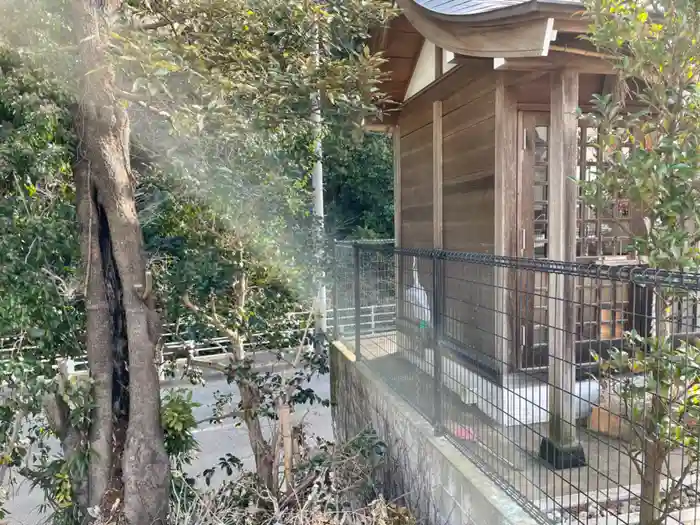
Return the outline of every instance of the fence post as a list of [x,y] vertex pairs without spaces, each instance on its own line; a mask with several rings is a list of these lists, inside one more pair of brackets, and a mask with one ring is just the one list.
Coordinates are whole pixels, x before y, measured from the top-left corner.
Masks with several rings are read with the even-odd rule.
[[361,358],[361,297],[360,264],[360,246],[356,241],[353,246],[354,287],[355,329],[355,355],[358,362]]
[[440,344],[442,321],[442,291],[441,260],[435,251],[432,255],[433,287],[432,308],[433,306],[431,343],[433,351],[433,426],[435,435],[442,435],[443,431],[442,410],[443,404],[442,357],[441,344]]
[[375,305],[371,305],[370,311],[371,329],[371,333],[374,334],[375,332],[375,317],[376,313],[375,309],[376,307]]
[[339,268],[338,253],[337,241],[333,238],[333,286],[332,297],[333,319],[333,336],[337,342],[340,338],[338,307]]

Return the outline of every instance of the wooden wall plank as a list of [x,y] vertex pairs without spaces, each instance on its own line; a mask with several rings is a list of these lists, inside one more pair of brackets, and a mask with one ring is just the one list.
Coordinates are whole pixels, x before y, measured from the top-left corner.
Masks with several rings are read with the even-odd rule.
[[471,148],[478,148],[487,145],[494,147],[495,119],[493,114],[481,121],[476,123],[470,127],[462,128],[459,132],[453,133],[444,137],[445,155],[447,158],[449,153],[449,159],[463,155]]
[[414,222],[421,223],[426,222],[433,223],[434,215],[434,210],[435,206],[434,203],[427,202],[422,205],[410,205],[404,204],[402,211],[402,217],[405,222]]
[[[495,127],[494,104],[495,77],[492,70],[482,70],[464,78],[462,86],[442,102],[442,247],[449,250],[488,253],[493,253],[494,193],[494,139]],[[444,327],[446,335],[456,340],[473,359],[493,365],[495,347],[493,333],[480,328],[493,323],[492,269],[487,265],[456,263],[445,263],[445,318]]]
[[420,117],[423,125],[408,132],[404,131],[402,124],[396,139],[399,143],[400,185],[401,246],[409,248],[433,248],[433,139],[432,108],[427,114]]
[[429,104],[407,104],[402,109],[399,118],[399,124],[401,127],[401,133],[402,137],[407,136],[420,129],[429,125],[432,121],[432,102]]
[[425,154],[425,150],[432,148],[432,127],[430,121],[427,125],[422,127],[410,134],[401,137],[401,152],[402,158],[419,151],[423,155]]
[[494,116],[495,98],[495,89],[484,95],[473,99],[460,106],[452,111],[443,113],[443,126],[444,136],[447,137],[464,129],[477,125],[485,120]]
[[454,93],[467,88],[470,83],[475,82],[481,75],[492,71],[492,63],[488,59],[471,64],[455,67],[446,73],[436,82],[426,89],[404,103],[401,112],[400,123],[402,127],[402,135],[408,134],[429,122],[432,114],[432,102],[439,100],[445,104]]

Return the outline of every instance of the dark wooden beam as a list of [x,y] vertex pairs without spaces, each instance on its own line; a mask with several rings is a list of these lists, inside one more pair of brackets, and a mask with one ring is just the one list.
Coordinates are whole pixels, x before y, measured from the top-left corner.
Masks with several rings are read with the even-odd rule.
[[559,33],[582,34],[587,33],[591,21],[585,18],[581,15],[572,15],[571,17],[565,18],[555,18],[554,29]]
[[435,50],[434,61],[435,61],[434,68],[434,75],[435,80],[439,79],[442,75],[444,71],[443,70],[443,50],[440,46],[435,46]]

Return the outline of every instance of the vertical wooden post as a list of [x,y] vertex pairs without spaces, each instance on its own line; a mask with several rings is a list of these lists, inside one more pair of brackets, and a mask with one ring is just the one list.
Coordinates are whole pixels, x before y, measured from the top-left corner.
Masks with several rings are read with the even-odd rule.
[[[432,258],[432,325],[431,344],[433,351],[433,427],[436,435],[441,435],[443,423],[442,418],[442,409],[443,375],[442,370],[443,360],[441,348],[442,305],[444,300],[443,274],[442,270],[443,259],[434,254]],[[433,101],[433,137],[432,141],[433,151],[433,207],[433,249],[438,250],[443,249],[443,129],[442,124],[443,110],[442,101]],[[442,65],[442,49],[436,47],[436,79],[441,75]]]
[[432,257],[433,285],[433,303],[434,307],[432,332],[431,336],[433,351],[433,427],[435,435],[442,435],[443,429],[443,358],[441,348],[442,310],[443,288],[443,278],[441,269],[443,261],[435,252]]
[[[399,125],[395,125],[392,132],[394,183],[393,187],[394,195],[394,240],[395,250],[401,249],[402,245],[401,241],[402,227],[401,170],[401,135]],[[401,255],[395,251],[394,258],[395,283],[396,321],[403,317],[404,294],[404,267]]]
[[[433,101],[433,113],[432,117],[433,127],[433,137],[432,141],[433,159],[433,246],[436,249],[443,249],[443,138],[442,119],[443,113],[442,100]],[[434,70],[435,80],[437,80],[443,75],[443,52],[442,48],[436,45],[434,49],[435,53],[434,58]]]
[[[494,182],[495,200],[495,212],[494,251],[495,255],[520,256],[518,249],[518,237],[520,198],[518,187],[518,156],[517,147],[518,117],[517,100],[514,93],[506,85],[506,72],[500,72],[497,80],[495,98],[495,178]],[[520,326],[516,321],[518,313],[515,293],[517,289],[517,271],[497,267],[494,271],[495,315],[495,341],[496,355],[503,377],[515,363],[515,347],[518,341]]]
[[[556,468],[569,468],[585,464],[585,455],[577,437],[573,397],[575,386],[575,320],[574,277],[551,273],[549,278],[548,327],[549,364],[549,437],[542,439],[540,455]],[[551,73],[551,102],[549,148],[549,258],[560,261],[574,261],[576,256],[575,250],[576,228],[576,197],[577,137],[578,121],[576,113],[578,105],[579,83],[578,72],[563,70]]]
[[434,48],[434,80],[438,80],[443,75],[443,71],[444,53],[442,48],[436,45]]
[[438,249],[443,249],[443,147],[442,124],[442,101],[435,101],[433,104],[433,160],[433,207],[433,248]]
[[401,189],[401,150],[400,146],[401,142],[400,129],[399,124],[393,127],[392,136],[393,149],[394,195],[394,238],[396,248],[401,246]]

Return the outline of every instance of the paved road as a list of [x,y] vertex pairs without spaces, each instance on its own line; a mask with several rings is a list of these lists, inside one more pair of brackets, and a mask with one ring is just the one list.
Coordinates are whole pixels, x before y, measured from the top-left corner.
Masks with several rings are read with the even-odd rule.
[[[220,457],[229,452],[238,456],[249,469],[253,464],[252,455],[247,433],[230,422],[217,425],[205,423],[195,432],[201,450],[191,470],[191,474],[199,474],[205,469],[215,465]],[[42,501],[42,494],[37,491],[30,492],[26,486],[21,486],[16,491],[9,505],[11,514],[8,524],[17,525],[35,525],[42,522],[42,518],[37,509]],[[211,415],[211,408],[214,402],[215,391],[230,392],[237,396],[237,389],[227,384],[225,380],[209,380],[204,387],[193,387],[193,400],[203,405],[196,409],[195,415],[199,421]],[[333,433],[330,409],[315,405],[298,412],[297,417],[303,416],[308,424],[309,431],[325,439],[332,439]],[[309,384],[322,398],[330,398],[330,386],[329,375],[313,378]]]

